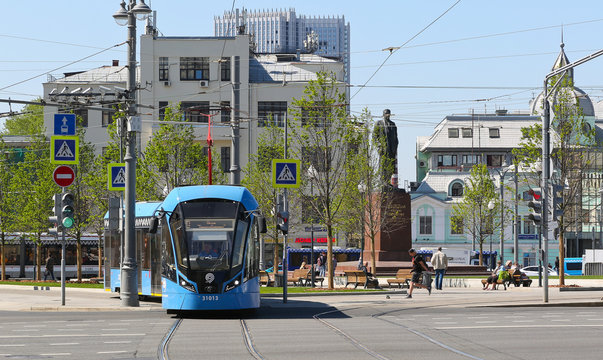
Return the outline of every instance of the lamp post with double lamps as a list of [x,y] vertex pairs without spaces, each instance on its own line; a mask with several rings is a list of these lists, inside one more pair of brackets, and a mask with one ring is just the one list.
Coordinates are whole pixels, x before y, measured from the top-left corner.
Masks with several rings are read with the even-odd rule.
[[136,20],[145,20],[151,12],[150,8],[141,0],[137,4],[135,0],[130,0],[128,5],[122,0],[120,8],[113,16],[118,25],[128,26],[128,77],[126,94],[127,114],[126,152],[124,157],[125,165],[125,222],[124,231],[125,235],[124,244],[123,265],[121,273],[121,286],[120,293],[122,306],[139,306],[138,295],[135,228],[136,166],[136,142],[137,132],[140,132],[140,120],[137,116],[136,97]]

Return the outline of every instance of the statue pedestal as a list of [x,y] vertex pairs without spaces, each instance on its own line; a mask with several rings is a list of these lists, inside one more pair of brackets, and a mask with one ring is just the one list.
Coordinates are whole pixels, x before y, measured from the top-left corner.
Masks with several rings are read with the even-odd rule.
[[[374,242],[375,256],[375,260],[382,264],[377,264],[378,270],[382,266],[388,267],[385,262],[393,262],[410,261],[410,257],[407,251],[412,247],[411,230],[411,208],[410,195],[404,190],[391,187],[387,191],[379,193],[372,194],[371,201],[374,210],[372,215],[374,218],[373,226],[376,230],[376,234]],[[369,223],[365,229],[365,242],[363,258],[371,264],[372,254],[372,244],[371,244]]]

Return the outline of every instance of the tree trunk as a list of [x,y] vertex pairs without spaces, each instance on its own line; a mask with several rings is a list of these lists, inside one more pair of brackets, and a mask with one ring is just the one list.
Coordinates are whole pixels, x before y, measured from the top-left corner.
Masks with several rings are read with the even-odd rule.
[[39,237],[37,245],[36,262],[37,266],[36,273],[36,277],[38,281],[42,279],[41,276],[42,253],[42,247],[41,242],[40,235],[38,235]]
[[328,272],[328,289],[334,289],[334,272],[332,259],[333,255],[332,234],[332,225],[328,223],[327,228],[327,262],[328,268],[327,266]]
[[480,237],[479,246],[479,265],[482,266],[483,266],[483,242],[481,238]]
[[76,250],[77,268],[77,278],[78,282],[81,282],[82,278],[82,261],[81,244],[81,240],[78,239],[76,244],[77,252]]
[[6,280],[5,271],[5,246],[4,232],[2,232],[1,236],[0,253],[1,273],[1,280]]

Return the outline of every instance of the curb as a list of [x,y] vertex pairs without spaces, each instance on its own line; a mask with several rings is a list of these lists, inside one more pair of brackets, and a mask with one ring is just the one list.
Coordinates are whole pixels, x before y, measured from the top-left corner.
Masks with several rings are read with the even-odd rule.
[[[360,292],[350,292],[352,291],[344,292],[326,292],[304,293],[288,293],[286,297],[298,297],[321,296],[348,296],[352,295],[356,296],[363,295],[379,295],[394,294],[398,294],[402,295],[407,294],[407,290],[397,290],[399,291],[391,290],[385,291],[378,291],[370,292],[372,291]],[[261,294],[261,298],[280,298],[284,295],[281,293],[274,293],[270,294]]]
[[573,291],[603,291],[603,287],[560,287],[559,290],[560,292]]

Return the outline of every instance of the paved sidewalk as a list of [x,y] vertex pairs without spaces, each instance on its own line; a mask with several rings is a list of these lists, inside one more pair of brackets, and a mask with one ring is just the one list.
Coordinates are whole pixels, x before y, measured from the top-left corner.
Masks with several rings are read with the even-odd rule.
[[[288,294],[288,302],[284,304],[281,297],[262,297],[262,306],[275,307],[297,306],[310,307],[338,307],[362,305],[395,304],[402,306],[444,306],[463,307],[488,306],[603,306],[603,291],[559,291],[559,288],[549,288],[549,303],[543,303],[543,289],[538,287],[520,288],[511,287],[507,290],[485,291],[475,287],[459,288],[445,288],[441,291],[433,290],[430,296],[425,289],[415,289],[412,299],[405,299],[406,290],[389,291],[369,294],[330,294],[326,296],[320,294],[297,296],[293,294]],[[61,305],[61,287],[54,287],[49,290],[34,290],[33,286],[0,285],[0,310],[9,311],[163,311],[160,301],[141,301],[138,308],[122,307],[118,294],[107,292],[101,289],[66,288],[66,306]]]

